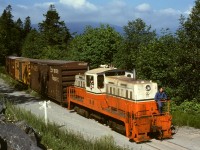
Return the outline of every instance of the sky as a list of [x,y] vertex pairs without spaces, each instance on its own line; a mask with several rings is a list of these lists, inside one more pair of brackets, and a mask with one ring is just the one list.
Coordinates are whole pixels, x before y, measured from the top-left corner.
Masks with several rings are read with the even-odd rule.
[[147,25],[151,25],[152,29],[158,29],[165,28],[176,29],[179,24],[178,18],[179,19],[181,14],[187,17],[190,13],[192,8],[195,4],[195,0],[0,0],[0,13],[2,14],[3,10],[10,4],[12,7],[12,15],[14,16],[14,20],[21,18],[22,21],[28,16],[30,16],[32,24],[36,24],[40,22],[45,19],[43,15],[47,12],[50,4],[54,4],[56,9],[60,16],[62,21],[68,22],[85,22],[106,23],[121,26],[127,25],[128,21],[132,21],[140,17]]

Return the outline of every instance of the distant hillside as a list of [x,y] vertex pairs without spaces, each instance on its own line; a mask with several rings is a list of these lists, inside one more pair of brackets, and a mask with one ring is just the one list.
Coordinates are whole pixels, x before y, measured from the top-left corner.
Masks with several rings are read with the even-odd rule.
[[[100,27],[100,24],[102,23],[88,22],[68,22],[70,23],[66,23],[66,25],[72,35],[74,33],[79,34],[83,33],[86,26],[92,26],[93,28]],[[123,27],[111,24],[108,24],[112,27],[118,32],[121,34],[124,34]],[[163,33],[163,28],[158,28],[157,27],[156,32],[158,36],[162,36],[163,35],[162,31]],[[170,33],[175,34],[177,30],[177,28],[172,28],[167,30],[169,34]],[[37,29],[38,31],[38,24],[33,24],[32,27],[33,28]],[[156,29],[152,28],[152,31]],[[164,27],[164,32],[167,28],[165,29]]]
[[[91,26],[95,28],[97,27],[101,27],[100,26],[101,23],[89,22],[68,22],[70,23],[66,23],[66,25],[69,29],[71,34],[72,33],[76,33],[79,34],[83,33],[86,26]],[[110,24],[108,24],[112,27],[118,32],[122,34],[123,32],[123,28],[120,26]]]
[[[79,34],[83,33],[86,26],[91,26],[95,28],[97,27],[101,27],[100,26],[101,23],[89,22],[68,22],[70,23],[66,23],[66,25],[69,30],[71,34],[74,33]],[[123,34],[123,27],[115,25],[110,24],[108,24],[112,27],[118,32],[122,34]],[[38,29],[38,25],[37,24],[33,24],[32,27],[33,28]]]

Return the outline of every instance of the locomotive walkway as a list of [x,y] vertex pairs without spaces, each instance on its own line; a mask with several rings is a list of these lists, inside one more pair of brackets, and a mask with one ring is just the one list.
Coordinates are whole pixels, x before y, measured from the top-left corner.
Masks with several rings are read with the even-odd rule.
[[[112,136],[117,144],[123,147],[127,147],[134,150],[200,150],[200,130],[188,127],[183,127],[179,128],[177,134],[174,135],[172,139],[165,140],[161,141],[153,139],[149,142],[138,144],[133,142],[129,142],[128,138],[120,134],[113,131],[107,126],[101,124],[91,119],[87,119],[73,112],[66,109],[55,103],[51,102],[51,107],[48,111],[48,118],[50,122],[54,122],[59,125],[61,130],[62,129],[72,130],[76,133],[83,134],[85,138],[98,138],[104,136]],[[26,110],[30,111],[37,116],[44,117],[44,111],[39,109],[40,105],[39,102],[43,100],[32,96],[22,91],[16,91],[10,87],[0,78],[0,93],[4,94],[4,97],[10,99],[15,102],[17,106]]]

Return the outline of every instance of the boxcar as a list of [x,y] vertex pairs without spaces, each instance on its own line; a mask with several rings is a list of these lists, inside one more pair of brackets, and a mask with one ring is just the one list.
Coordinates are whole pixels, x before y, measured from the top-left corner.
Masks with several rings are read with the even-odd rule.
[[43,64],[41,60],[32,60],[30,63],[30,85],[31,89],[45,96],[45,92],[44,92],[46,88],[46,86],[44,86],[44,83],[47,82],[48,66],[48,65],[44,63]]
[[21,57],[23,58],[16,58],[15,62],[16,66],[15,73],[15,77],[18,81],[22,82],[27,85],[31,84],[30,83],[30,61],[32,61],[35,59],[25,58]]
[[16,63],[16,59],[22,58],[23,57],[9,56],[7,57],[6,58],[6,70],[8,74],[10,74],[11,77],[15,79],[16,79],[16,70],[17,68]]
[[75,75],[79,74],[83,74],[87,70],[88,66],[88,64],[84,62],[74,61],[70,61],[50,60],[34,60],[30,62],[31,74],[31,81],[30,85],[32,89],[42,94],[43,95],[48,97],[62,104],[66,102],[66,88],[74,83],[75,79]]
[[48,96],[56,100],[61,103],[67,102],[66,99],[66,88],[69,86],[73,85],[75,80],[75,75],[80,74],[82,74],[87,71],[87,63],[81,62],[70,61],[66,62],[57,62],[57,64],[51,64],[49,69],[49,73],[48,90]]

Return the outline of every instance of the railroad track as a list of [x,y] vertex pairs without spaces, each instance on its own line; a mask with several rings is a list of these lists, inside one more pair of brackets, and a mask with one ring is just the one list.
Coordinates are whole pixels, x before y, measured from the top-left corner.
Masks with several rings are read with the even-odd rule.
[[156,146],[153,145],[148,143],[149,144],[146,143],[144,144],[156,150],[162,150]]
[[182,149],[189,150],[193,150],[191,149],[190,149],[181,145],[175,143],[170,141],[165,141],[167,142],[174,145],[181,147]]
[[161,141],[157,140],[153,140],[153,141],[149,143],[144,143],[147,145],[152,148],[156,150],[193,150],[187,147],[185,147],[181,145],[175,143],[167,140]]

